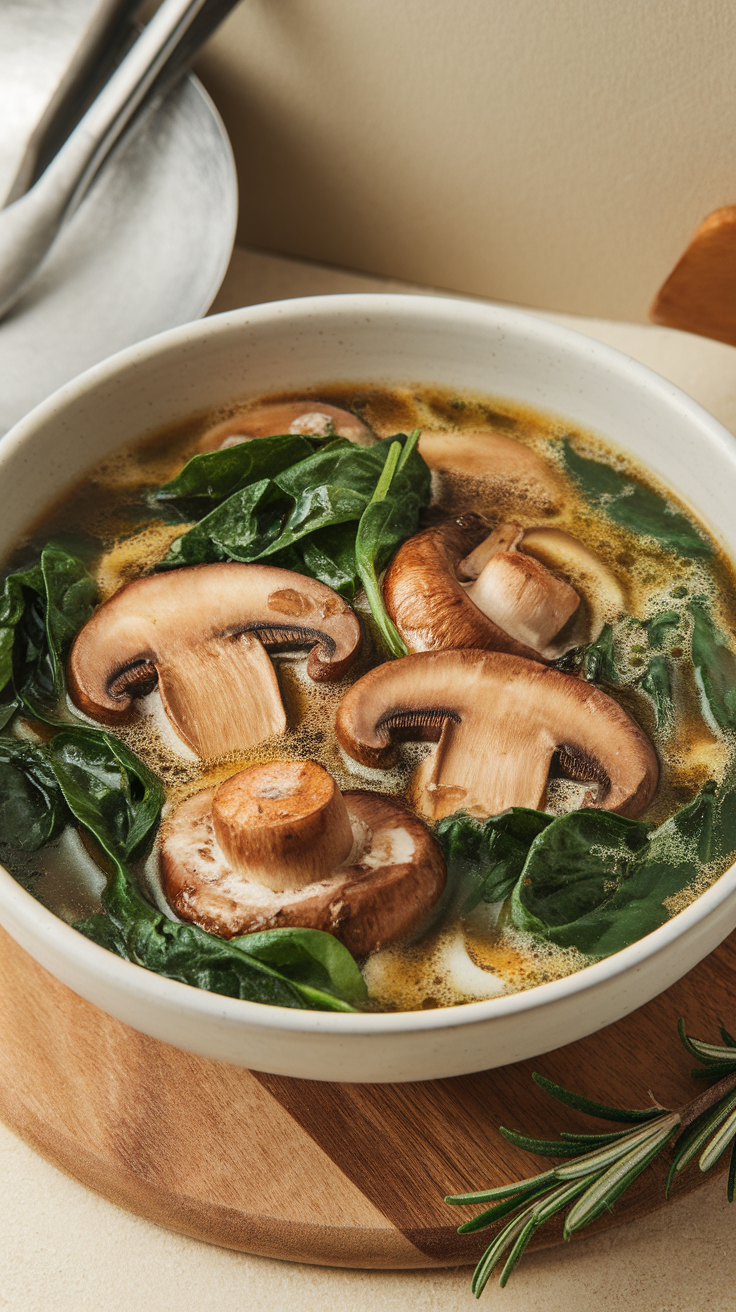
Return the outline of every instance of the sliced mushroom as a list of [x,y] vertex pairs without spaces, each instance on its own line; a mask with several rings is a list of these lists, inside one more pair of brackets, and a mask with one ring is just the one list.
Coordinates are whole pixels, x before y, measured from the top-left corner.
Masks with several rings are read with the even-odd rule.
[[356,957],[420,930],[444,890],[447,870],[438,844],[420,821],[392,798],[358,790],[341,794],[330,774],[314,761],[279,761],[248,768],[216,788],[200,792],[183,803],[161,829],[160,868],[165,895],[178,916],[224,938],[267,929],[295,926],[324,930],[337,936]]
[[641,813],[655,794],[659,772],[657,758],[647,737],[616,701],[588,683],[534,662],[496,652],[458,650],[420,653],[377,666],[353,685],[337,708],[336,731],[341,745],[352,758],[372,767],[388,767],[396,758],[396,740],[433,741],[439,744],[418,769],[413,780],[413,798],[420,813],[435,821],[460,809],[485,818],[513,806],[543,808],[549,772],[554,763],[565,777],[598,784],[597,798],[586,798],[586,804],[632,817]]
[[613,619],[626,606],[621,586],[602,560],[571,535],[553,528],[526,529],[506,522],[489,534],[487,524],[478,516],[468,514],[455,521],[431,528],[406,541],[396,554],[383,582],[386,607],[411,651],[456,647],[473,647],[510,652],[533,659],[554,660],[573,647],[596,639],[605,621]]
[[503,509],[506,513],[523,510],[540,510],[547,514],[558,512],[564,501],[564,480],[553,464],[528,446],[504,434],[491,431],[462,431],[452,432],[422,432],[418,446],[419,452],[431,469],[444,473],[459,474],[478,482],[479,507],[483,509]]
[[343,437],[364,446],[373,445],[377,439],[368,426],[349,411],[315,399],[308,399],[291,402],[276,402],[255,406],[210,428],[198,442],[199,451],[210,451],[240,444],[253,438],[287,434],[298,434]]
[[315,682],[339,679],[355,658],[361,639],[357,616],[342,598],[320,582],[271,566],[225,563],[185,568],[139,579],[125,586],[103,604],[75,638],[68,664],[68,686],[73,703],[92,718],[113,724],[127,721],[135,712],[132,699],[149,694],[158,683],[163,709],[179,737],[200,757],[218,756],[250,746],[285,729],[286,722],[275,672],[265,651],[311,645],[306,671]]

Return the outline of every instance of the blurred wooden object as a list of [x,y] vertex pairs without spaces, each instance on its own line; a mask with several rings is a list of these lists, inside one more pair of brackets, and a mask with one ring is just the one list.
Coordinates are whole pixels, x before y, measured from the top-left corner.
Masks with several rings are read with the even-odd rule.
[[736,206],[727,206],[718,209],[708,216],[697,230],[683,255],[657,294],[649,312],[649,317],[653,322],[714,339],[736,346]]

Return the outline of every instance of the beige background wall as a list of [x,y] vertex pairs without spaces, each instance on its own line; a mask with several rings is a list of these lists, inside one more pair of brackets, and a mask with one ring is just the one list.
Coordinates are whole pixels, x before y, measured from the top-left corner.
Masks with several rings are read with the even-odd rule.
[[713,208],[736,200],[736,11],[733,0],[244,0],[213,40],[199,67],[223,114],[235,148],[241,179],[240,240],[259,247],[389,276],[511,301],[592,315],[639,319],[700,220]]

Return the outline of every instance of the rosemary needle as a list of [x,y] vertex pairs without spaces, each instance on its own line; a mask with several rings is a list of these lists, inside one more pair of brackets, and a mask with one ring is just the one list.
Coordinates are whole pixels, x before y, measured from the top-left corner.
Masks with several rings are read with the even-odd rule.
[[561,1133],[557,1140],[544,1140],[501,1127],[501,1133],[512,1143],[538,1155],[568,1159],[536,1176],[472,1193],[448,1196],[445,1202],[464,1206],[491,1203],[490,1207],[459,1227],[459,1233],[470,1233],[509,1218],[494,1237],[475,1269],[470,1289],[479,1298],[496,1267],[505,1258],[499,1282],[504,1287],[538,1228],[567,1207],[563,1236],[568,1240],[613,1205],[679,1132],[665,1188],[667,1197],[674,1177],[698,1156],[700,1171],[708,1171],[730,1146],[732,1150],[727,1183],[728,1200],[733,1201],[736,1184],[736,1039],[721,1025],[722,1046],[688,1037],[681,1019],[677,1030],[686,1049],[702,1065],[690,1073],[696,1078],[717,1078],[717,1082],[677,1111],[654,1106],[646,1109],[616,1108],[579,1095],[535,1073],[533,1078],[546,1093],[562,1103],[606,1121],[628,1125],[625,1129],[597,1134]]

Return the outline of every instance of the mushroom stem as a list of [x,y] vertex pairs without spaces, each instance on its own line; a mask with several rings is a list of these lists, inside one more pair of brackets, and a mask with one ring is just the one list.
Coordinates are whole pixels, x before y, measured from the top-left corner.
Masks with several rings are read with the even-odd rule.
[[235,870],[247,875],[252,880],[276,891],[297,890],[331,875],[349,856],[354,845],[353,830],[342,794],[330,774],[316,762],[292,760],[258,765],[242,771],[225,782],[216,790],[212,803],[214,833],[219,846]]
[[475,581],[493,556],[500,552],[508,552],[517,547],[524,532],[522,527],[513,523],[505,523],[500,525],[492,532],[467,556],[458,563],[457,572],[459,579]]
[[276,675],[270,659],[259,640],[250,633],[213,641],[178,650],[175,663],[159,664],[158,683],[163,708],[179,737],[201,758],[217,757],[232,752],[234,744],[244,748],[284,732],[287,724]]
[[484,615],[516,641],[546,655],[546,649],[580,605],[580,597],[573,588],[532,557],[514,549],[501,549],[492,554],[474,582],[466,588],[466,594]]
[[[445,720],[437,747],[420,766],[412,779],[411,800],[423,816],[435,822],[462,809],[482,818],[499,814],[511,806],[541,809],[544,805],[549,768],[549,755],[536,747],[533,732],[526,732],[518,717],[512,715],[497,719],[491,743],[484,723],[480,720],[469,720],[461,725],[450,719]],[[490,755],[493,767],[479,775],[478,763],[486,755]]]

